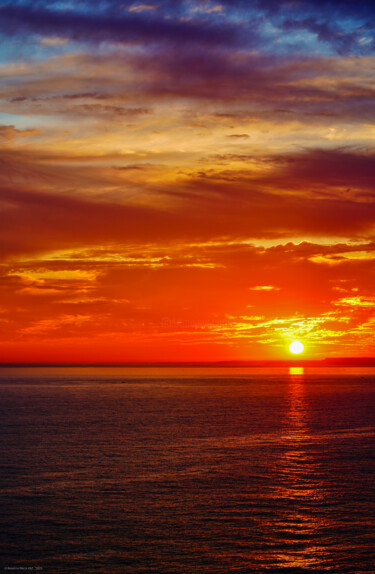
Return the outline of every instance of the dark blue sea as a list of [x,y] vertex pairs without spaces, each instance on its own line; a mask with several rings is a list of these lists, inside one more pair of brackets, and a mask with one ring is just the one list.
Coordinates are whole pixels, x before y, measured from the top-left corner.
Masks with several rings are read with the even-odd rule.
[[356,574],[375,573],[375,371],[370,369],[283,370],[239,369],[226,370],[78,369],[4,369],[0,370],[1,460],[1,564],[4,572],[144,574],[237,573],[319,573]]

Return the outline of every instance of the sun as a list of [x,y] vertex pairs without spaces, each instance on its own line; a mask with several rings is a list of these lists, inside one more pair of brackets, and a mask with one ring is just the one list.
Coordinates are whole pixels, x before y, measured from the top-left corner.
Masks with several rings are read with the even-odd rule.
[[304,349],[304,345],[299,341],[293,341],[289,346],[289,351],[294,354],[298,354],[302,353]]

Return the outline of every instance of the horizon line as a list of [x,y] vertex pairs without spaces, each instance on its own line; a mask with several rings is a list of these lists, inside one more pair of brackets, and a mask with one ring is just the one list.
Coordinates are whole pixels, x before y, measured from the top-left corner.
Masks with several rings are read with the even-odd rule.
[[0,368],[70,368],[68,367],[83,368],[93,367],[98,368],[123,368],[136,367],[140,368],[167,367],[174,367],[178,368],[195,367],[219,368],[232,367],[263,367],[298,366],[302,367],[317,366],[330,366],[334,367],[343,366],[375,366],[375,357],[327,357],[323,359],[304,359],[300,358],[290,359],[244,360],[201,361],[177,361],[121,362],[95,363],[79,363],[69,362],[65,363],[57,362],[18,362],[0,363]]

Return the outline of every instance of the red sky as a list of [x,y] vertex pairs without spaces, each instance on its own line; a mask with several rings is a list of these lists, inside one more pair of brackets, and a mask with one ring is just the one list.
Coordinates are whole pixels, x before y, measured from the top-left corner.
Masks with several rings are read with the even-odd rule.
[[241,0],[228,2],[135,3],[97,2],[57,3],[4,2],[2,8],[0,72],[2,76],[0,142],[0,362],[122,362],[287,359],[289,343],[296,338],[304,342],[306,358],[374,355],[374,278],[375,240],[374,61],[369,18],[372,4],[324,2],[315,10],[311,3],[255,2],[251,10]]

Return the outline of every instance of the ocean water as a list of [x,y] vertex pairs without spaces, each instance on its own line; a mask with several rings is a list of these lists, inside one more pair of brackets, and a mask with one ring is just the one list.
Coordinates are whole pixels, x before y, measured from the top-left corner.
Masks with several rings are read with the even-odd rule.
[[359,574],[375,572],[375,371],[370,369],[313,371],[261,370],[167,370],[3,369],[0,373],[1,509],[0,520],[2,569],[11,572],[134,574],[143,573],[292,573],[323,572]]

